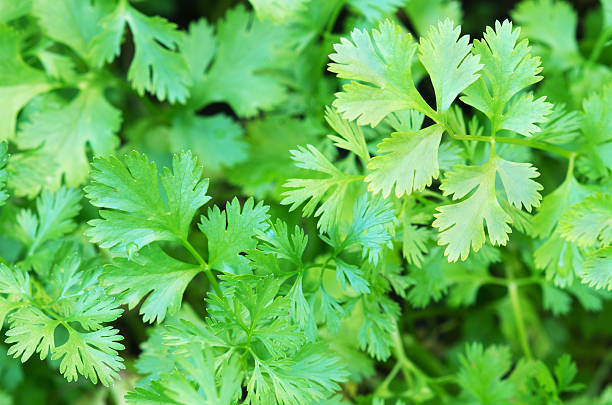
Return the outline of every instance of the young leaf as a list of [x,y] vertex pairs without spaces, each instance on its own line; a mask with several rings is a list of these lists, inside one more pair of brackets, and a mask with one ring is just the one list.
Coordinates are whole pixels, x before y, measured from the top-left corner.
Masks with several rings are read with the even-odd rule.
[[561,235],[568,240],[577,242],[581,246],[591,246],[596,245],[607,246],[612,244],[612,195],[609,193],[598,193],[589,196],[582,202],[572,206],[562,217],[560,223]]
[[139,312],[143,316],[143,322],[162,322],[166,315],[176,313],[181,306],[184,291],[191,280],[197,275],[200,270],[199,266],[190,264],[171,258],[158,245],[151,245],[144,248],[132,259],[116,258],[112,264],[106,267],[101,277],[102,282],[109,286],[109,291],[113,294],[124,293],[121,298],[132,309],[146,296]]
[[436,104],[438,112],[446,112],[456,97],[479,77],[478,73],[483,66],[479,63],[479,56],[470,54],[472,48],[467,35],[459,38],[461,30],[460,26],[455,27],[451,20],[447,19],[438,23],[437,27],[431,26],[426,36],[421,38],[419,45],[419,59],[429,74],[436,94]]
[[268,227],[267,221],[268,217],[267,212],[269,208],[261,202],[255,205],[252,198],[246,201],[241,211],[239,201],[235,198],[230,202],[226,203],[226,210],[222,213],[217,206],[208,210],[207,216],[201,216],[199,227],[202,232],[207,236],[209,253],[208,264],[210,268],[220,271],[235,274],[242,274],[247,272],[249,268],[248,259],[240,254],[256,247],[257,243],[255,237],[257,233],[265,231]]
[[65,177],[67,185],[73,187],[80,185],[87,179],[89,168],[86,146],[90,146],[95,156],[106,156],[113,152],[120,142],[115,134],[119,130],[121,122],[121,113],[107,101],[103,93],[103,89],[92,84],[81,91],[75,98],[65,105],[47,107],[21,127],[16,140],[19,147],[28,149],[39,148],[44,152],[54,156],[57,163],[56,172],[46,174],[53,177],[53,184],[56,189],[61,183],[62,177]]
[[483,221],[486,222],[489,238],[493,245],[506,245],[511,228],[507,225],[513,221],[500,205],[496,191],[496,175],[500,176],[509,203],[520,210],[523,205],[528,212],[533,207],[539,206],[541,197],[538,191],[543,187],[531,179],[540,176],[536,169],[528,163],[519,163],[511,162],[495,156],[482,166],[456,166],[443,181],[441,188],[445,195],[451,195],[454,200],[462,198],[475,190],[468,198],[456,204],[438,207],[433,226],[439,229],[439,245],[448,245],[444,253],[450,261],[465,260],[468,256],[471,246],[474,251],[478,251],[485,242],[485,238]]
[[357,80],[343,86],[343,92],[337,94],[333,105],[348,120],[357,120],[357,124],[376,126],[389,114],[395,111],[414,109],[425,113],[430,111],[429,107],[418,93],[412,80],[411,68],[416,45],[411,35],[407,33],[396,23],[386,20],[370,33],[355,28],[351,34],[352,41],[342,38],[340,43],[334,45],[335,53],[328,56],[334,63],[329,63],[329,71],[336,73],[339,78]]
[[[290,179],[283,186],[291,189],[283,193],[284,198],[280,204],[287,205],[291,204],[290,211],[307,201],[303,208],[303,216],[309,216],[313,214],[320,217],[316,225],[324,231],[331,229],[338,220],[348,186],[357,179],[345,173],[340,170],[312,145],[307,145],[307,148],[299,146],[297,150],[291,150],[292,157],[298,167],[328,175],[324,178],[308,179]],[[325,196],[325,202],[315,211],[318,204]]]
[[182,40],[180,32],[176,30],[176,25],[158,16],[150,17],[143,14],[131,6],[128,2],[120,1],[115,9],[100,20],[98,24],[101,28],[100,32],[92,39],[89,48],[90,57],[93,61],[95,66],[100,67],[106,63],[111,61],[119,54],[121,42],[126,24],[129,26],[134,43],[134,55],[128,71],[128,79],[136,91],[142,96],[145,91],[152,93],[161,101],[167,100],[172,103],[177,102],[184,103],[189,93],[188,87],[191,83],[188,73],[188,67],[183,55],[177,52]]
[[[100,212],[101,219],[94,219],[89,222],[92,227],[86,233],[92,241],[104,248],[112,248],[117,255],[126,256],[134,253],[151,242],[163,240],[186,240],[191,222],[197,210],[211,198],[205,195],[208,185],[208,179],[202,180],[201,175],[202,168],[189,152],[173,156],[172,169],[165,168],[158,183],[158,173],[155,163],[148,160],[146,156],[135,152],[125,156],[125,164],[114,157],[96,159],[93,164],[92,183],[85,188],[86,194],[94,206],[103,208]],[[165,200],[160,193],[161,187],[165,193]]]
[[21,39],[19,35],[9,26],[0,23],[0,60],[3,60],[0,64],[0,141],[12,139],[15,133],[17,116],[21,109],[33,98],[37,95],[51,89],[51,85],[42,71],[33,68],[23,61],[19,52]]
[[436,124],[414,132],[395,132],[389,138],[385,138],[378,146],[379,155],[370,160],[368,167],[372,172],[364,180],[369,183],[368,189],[374,193],[382,192],[383,197],[387,197],[395,186],[395,194],[398,198],[406,194],[410,194],[414,191],[421,191],[431,184],[433,179],[437,178],[439,174],[438,157],[438,149],[444,128]]

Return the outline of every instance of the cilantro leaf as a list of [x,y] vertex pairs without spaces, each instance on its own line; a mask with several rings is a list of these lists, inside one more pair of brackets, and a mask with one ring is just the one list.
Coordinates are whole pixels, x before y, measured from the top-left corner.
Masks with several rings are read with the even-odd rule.
[[240,125],[224,114],[219,114],[208,117],[186,114],[181,114],[172,121],[172,135],[171,139],[172,149],[178,152],[185,150],[191,150],[207,163],[207,167],[211,170],[216,171],[222,167],[231,167],[246,160],[248,155],[248,146],[243,140],[243,131]]
[[71,47],[81,56],[87,58],[89,51],[89,45],[91,41],[101,30],[98,24],[99,20],[108,12],[110,3],[101,1],[91,2],[82,2],[78,0],[61,0],[52,2],[45,0],[34,0],[32,6],[32,12],[39,20],[44,30],[48,36]]
[[506,245],[511,228],[507,225],[513,221],[508,213],[501,207],[496,190],[496,175],[500,177],[509,203],[520,210],[523,205],[528,212],[533,207],[539,206],[541,197],[538,191],[543,187],[531,179],[540,176],[536,169],[528,163],[518,163],[507,161],[495,155],[486,163],[480,166],[456,166],[443,181],[441,187],[445,195],[451,195],[454,200],[462,198],[475,190],[468,198],[456,204],[438,207],[433,226],[439,229],[439,245],[446,245],[445,254],[450,261],[465,260],[468,256],[471,247],[477,252],[485,242],[483,221],[486,222],[489,238],[493,245]]
[[465,90],[465,95],[460,100],[484,112],[494,125],[493,130],[508,129],[516,132],[522,135],[529,136],[541,129],[534,124],[544,121],[544,117],[552,110],[552,104],[544,102],[544,97],[534,100],[531,94],[513,97],[521,90],[541,80],[542,76],[537,75],[542,70],[539,58],[531,56],[527,40],[523,40],[517,43],[520,33],[519,27],[514,29],[511,22],[505,20],[502,24],[496,21],[495,30],[487,26],[483,41],[474,40],[474,53],[480,56],[480,60],[484,65],[481,76],[476,82]]
[[609,193],[597,193],[587,197],[584,201],[572,206],[563,216],[560,222],[562,236],[568,240],[575,241],[581,246],[591,246],[600,244],[605,247],[612,244],[612,195]]
[[249,269],[248,260],[240,254],[256,247],[257,243],[255,237],[258,232],[265,231],[268,227],[267,220],[269,207],[260,202],[256,206],[252,198],[248,199],[241,210],[239,201],[235,197],[231,202],[227,202],[225,211],[221,212],[217,206],[208,210],[207,216],[201,216],[199,228],[207,236],[209,252],[208,264],[212,269],[235,274],[245,273]]
[[24,124],[18,134],[16,141],[21,148],[31,149],[40,147],[43,152],[56,156],[55,160],[58,164],[55,173],[49,175],[53,177],[54,188],[58,187],[64,175],[67,185],[72,187],[77,186],[85,182],[89,170],[89,166],[86,148],[89,144],[95,156],[104,156],[113,152],[120,142],[115,134],[119,129],[121,122],[121,113],[105,99],[103,89],[92,85],[84,89],[72,100],[64,105],[45,108],[38,114],[32,117],[30,122]]
[[569,4],[563,1],[545,0],[527,0],[519,3],[515,10],[511,14],[513,19],[520,24],[524,35],[538,44],[537,52],[545,58],[547,68],[564,70],[579,62],[581,58],[576,37],[577,17],[575,12]]
[[12,28],[0,23],[0,58],[2,62],[0,66],[0,141],[13,138],[15,131],[17,116],[21,109],[32,99],[37,95],[51,89],[51,85],[42,71],[33,68],[24,62],[19,53],[21,38]]
[[284,22],[293,17],[302,10],[304,9],[304,4],[311,0],[292,0],[288,1],[274,0],[250,0],[259,18],[263,20],[271,20],[277,22]]
[[608,247],[600,249],[591,254],[588,261],[586,262],[583,274],[583,281],[596,288],[607,288],[608,290],[612,290],[612,247],[608,246]]
[[508,404],[513,394],[513,388],[510,381],[502,380],[503,376],[509,371],[511,364],[510,350],[506,347],[491,346],[485,349],[478,343],[474,343],[466,346],[465,354],[459,357],[461,368],[458,375],[459,383],[463,390],[463,394],[466,398],[483,405],[492,405],[506,403]]
[[436,101],[437,111],[441,113],[446,112],[456,97],[479,77],[478,73],[483,66],[479,63],[479,56],[471,53],[472,47],[467,36],[460,37],[460,26],[455,27],[451,20],[447,19],[438,23],[437,27],[431,26],[426,36],[421,38],[418,49],[419,59],[429,74],[436,94]]
[[173,314],[180,308],[184,291],[191,280],[197,275],[200,270],[199,266],[193,265],[171,258],[156,245],[151,245],[144,248],[132,259],[116,258],[112,264],[106,267],[101,277],[102,282],[109,286],[109,292],[116,294],[123,293],[122,300],[127,303],[130,309],[134,308],[139,302],[144,301],[139,311],[145,322],[162,322],[167,314]]
[[20,228],[19,232],[21,239],[26,245],[30,255],[35,252],[38,247],[50,240],[56,239],[74,230],[76,226],[74,218],[78,213],[80,209],[79,204],[82,196],[79,191],[62,187],[53,193],[46,190],[42,193],[36,201],[38,215],[34,215],[30,210],[24,209],[17,215],[17,222]]
[[126,24],[129,26],[134,43],[134,56],[128,70],[128,79],[136,91],[142,96],[145,91],[152,93],[161,101],[167,100],[172,103],[177,102],[184,103],[189,95],[188,87],[191,83],[188,73],[188,67],[184,56],[177,52],[182,40],[181,34],[176,29],[176,25],[158,16],[150,17],[143,14],[131,6],[125,1],[120,1],[114,10],[105,16],[99,21],[100,31],[90,42],[89,54],[95,66],[100,67],[106,63],[111,61],[120,53],[120,46]]
[[[190,103],[196,110],[211,102],[227,102],[240,117],[254,117],[260,109],[267,110],[279,105],[286,97],[286,89],[275,77],[259,71],[270,68],[278,53],[284,46],[281,28],[258,20],[241,5],[228,11],[223,19],[217,24],[218,49],[207,73],[197,82],[192,92],[193,96]],[[236,86],[237,81],[240,85]]]
[[[201,180],[201,167],[189,152],[173,156],[172,169],[165,168],[159,178],[155,163],[149,161],[146,156],[135,152],[125,156],[125,165],[114,156],[96,159],[93,164],[92,183],[85,188],[86,195],[94,206],[103,208],[100,212],[101,219],[94,219],[89,222],[92,227],[86,233],[92,241],[105,248],[112,248],[117,255],[126,256],[134,253],[151,242],[165,240],[186,240],[191,222],[197,210],[211,198],[205,195],[208,185],[208,179]],[[160,187],[165,194],[163,198],[160,192]]]
[[395,194],[398,198],[406,194],[410,194],[414,191],[421,191],[431,184],[433,179],[439,176],[438,151],[443,131],[442,127],[436,124],[413,132],[393,132],[390,138],[385,138],[378,146],[379,155],[369,161],[368,167],[372,172],[364,180],[369,183],[368,189],[374,193],[382,192],[383,197],[387,197],[395,187]]
[[[316,225],[324,231],[331,229],[332,225],[338,220],[343,202],[349,186],[352,182],[362,178],[349,175],[340,170],[312,145],[307,145],[306,149],[299,145],[297,150],[291,150],[292,157],[298,167],[317,172],[328,176],[324,178],[308,179],[290,179],[283,186],[291,189],[283,193],[284,198],[280,203],[286,205],[291,204],[290,211],[307,201],[303,208],[303,216],[309,216],[313,214],[320,217]],[[325,200],[318,209],[314,210],[325,196]]]
[[425,113],[431,110],[417,91],[412,79],[411,67],[416,49],[416,44],[411,35],[407,33],[396,23],[386,20],[370,33],[364,30],[354,29],[351,34],[352,41],[342,38],[340,43],[334,45],[335,52],[328,56],[334,63],[329,63],[329,71],[336,73],[339,78],[352,79],[351,83],[343,86],[343,92],[337,94],[333,105],[348,120],[357,120],[357,124],[375,126],[390,113],[403,110],[414,109]]

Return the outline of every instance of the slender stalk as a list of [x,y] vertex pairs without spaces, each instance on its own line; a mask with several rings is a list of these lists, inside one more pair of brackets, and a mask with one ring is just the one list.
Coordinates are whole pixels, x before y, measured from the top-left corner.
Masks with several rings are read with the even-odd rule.
[[[574,153],[557,146],[529,140],[524,138],[495,137],[494,141],[497,143],[501,143],[525,146],[546,151],[560,155],[567,158],[571,158]],[[447,130],[447,131],[452,138],[458,140],[463,140],[487,142],[491,142],[493,139],[491,137],[485,136],[470,135],[454,134]]]
[[589,63],[596,63],[599,58],[603,49],[606,45],[608,39],[612,33],[612,29],[602,29],[596,41],[588,60]]
[[508,286],[509,293],[511,301],[512,307],[513,312],[521,347],[524,354],[527,359],[532,359],[532,355],[527,336],[525,328],[525,325],[519,300],[517,284],[514,282],[510,282]]
[[181,243],[192,255],[199,264],[202,270],[205,274],[213,288],[219,297],[224,296],[217,281],[213,274],[211,269],[208,264],[201,256],[193,246],[190,242],[185,239],[181,239]]

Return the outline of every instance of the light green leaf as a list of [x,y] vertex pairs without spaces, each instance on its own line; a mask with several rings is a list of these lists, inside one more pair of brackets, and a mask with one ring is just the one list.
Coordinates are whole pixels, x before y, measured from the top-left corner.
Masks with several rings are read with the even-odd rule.
[[216,171],[223,167],[230,167],[247,159],[248,146],[243,139],[243,131],[240,125],[224,114],[219,114],[207,117],[203,117],[187,113],[177,116],[172,123],[172,135],[170,140],[174,151],[178,152],[189,150],[197,154],[210,170]]
[[19,53],[21,37],[10,27],[0,23],[0,137],[0,141],[12,139],[15,133],[17,116],[21,109],[35,96],[51,89],[51,85],[42,71],[31,67],[23,61]]
[[220,271],[235,274],[243,274],[249,270],[248,259],[240,254],[256,247],[257,243],[255,237],[258,232],[265,231],[268,227],[267,220],[269,207],[260,202],[256,206],[252,198],[248,199],[241,210],[239,201],[235,198],[227,203],[225,211],[221,212],[218,206],[208,210],[207,216],[201,216],[199,227],[202,232],[207,236],[209,253],[208,264],[210,268]]
[[348,121],[344,119],[333,109],[326,107],[325,119],[330,126],[339,136],[335,135],[327,135],[333,141],[335,146],[352,152],[356,155],[361,158],[363,162],[367,162],[370,157],[363,133],[360,127],[353,122]]
[[468,198],[456,204],[438,207],[433,226],[439,229],[439,245],[446,245],[445,254],[450,261],[465,260],[468,256],[470,247],[477,252],[485,242],[484,223],[486,224],[490,241],[494,245],[506,245],[511,228],[507,225],[513,221],[510,216],[500,205],[495,187],[496,175],[500,176],[509,203],[519,209],[523,206],[529,211],[534,207],[539,206],[541,185],[532,180],[540,174],[529,163],[517,163],[507,161],[495,155],[486,164],[479,166],[456,166],[443,181],[441,187],[445,195],[451,195],[454,200],[462,198],[470,194]]
[[89,52],[89,42],[101,31],[98,22],[109,11],[108,2],[98,1],[94,2],[75,0],[60,0],[56,1],[38,0],[33,0],[32,13],[38,18],[43,29],[48,36],[71,47],[81,56],[87,57]]
[[571,5],[564,1],[554,0],[526,0],[519,3],[517,7],[511,13],[512,19],[521,26],[522,34],[538,45],[536,53],[544,57],[547,69],[557,69],[565,70],[582,61],[576,38],[577,16]]
[[124,346],[117,341],[123,340],[117,330],[110,327],[106,327],[92,332],[78,332],[73,329],[69,330],[69,339],[62,345],[57,347],[51,358],[54,360],[61,359],[59,369],[69,382],[77,380],[79,374],[83,375],[95,384],[99,381],[106,386],[110,386],[114,380],[119,377],[118,371],[125,368],[121,358],[117,355],[117,350],[123,350]]
[[250,0],[251,3],[256,12],[258,17],[263,20],[270,20],[283,23],[292,18],[302,10],[304,9],[304,4],[311,0]]
[[461,31],[460,26],[455,27],[451,20],[447,19],[438,23],[437,27],[431,26],[426,36],[421,38],[419,46],[419,59],[429,74],[436,94],[436,104],[438,112],[446,112],[459,93],[479,78],[478,73],[483,66],[479,63],[479,56],[472,54],[468,36],[459,37]]
[[589,246],[600,245],[604,248],[612,243],[612,195],[609,193],[597,193],[587,197],[584,201],[570,207],[561,218],[560,225],[561,234],[565,239],[576,242],[581,246]]
[[542,69],[539,58],[531,56],[528,41],[524,40],[517,43],[520,32],[519,28],[513,29],[512,23],[506,20],[502,23],[496,22],[494,31],[490,26],[486,29],[483,40],[474,40],[474,53],[480,56],[480,61],[484,64],[480,79],[466,89],[462,101],[482,111],[493,122],[494,130],[507,129],[528,136],[540,130],[534,123],[544,122],[544,117],[551,111],[552,105],[545,102],[543,97],[534,101],[532,94],[526,94],[514,97],[518,92],[542,79],[538,74]]
[[379,155],[370,160],[367,168],[372,171],[364,180],[369,183],[368,189],[374,193],[382,192],[383,197],[387,197],[395,186],[395,195],[399,198],[405,194],[409,195],[414,191],[421,191],[431,184],[433,179],[439,176],[438,151],[443,131],[442,127],[436,124],[414,132],[395,132],[389,137],[384,139],[378,146]]
[[89,47],[90,57],[98,68],[119,55],[121,42],[126,24],[129,26],[134,43],[134,55],[128,71],[128,79],[136,91],[142,96],[145,91],[152,93],[161,101],[167,100],[171,103],[177,102],[184,103],[189,95],[188,87],[191,83],[188,72],[188,66],[183,55],[177,52],[182,40],[180,32],[176,29],[176,25],[158,16],[150,17],[143,14],[125,2],[118,2],[116,9],[101,19],[98,24],[102,29],[93,39]]
[[176,313],[180,309],[184,291],[187,286],[200,270],[199,266],[182,262],[169,256],[157,245],[152,245],[144,248],[132,259],[116,258],[111,265],[106,267],[101,277],[102,282],[110,287],[109,292],[113,294],[118,294],[122,293],[121,298],[131,310],[143,300],[139,313],[143,316],[143,322],[162,322],[166,316]]
[[89,159],[87,155],[87,146],[91,147],[94,156],[104,156],[112,153],[119,144],[119,140],[115,134],[119,129],[121,122],[121,113],[105,99],[102,88],[94,87],[86,87],[69,103],[58,107],[52,106],[33,116],[30,121],[22,126],[16,140],[18,145],[22,148],[30,149],[39,147],[44,152],[55,156],[57,167],[56,171],[53,175],[55,189],[61,184],[62,177],[64,177],[67,185],[72,187],[77,186],[85,182],[89,171]]
[[597,289],[602,288],[612,290],[612,247],[607,247],[596,251],[590,255],[586,263],[582,276],[584,282]]
[[343,37],[340,43],[334,45],[335,53],[328,56],[334,63],[329,63],[329,71],[336,73],[339,78],[352,79],[352,83],[343,86],[343,92],[337,93],[333,105],[348,120],[357,120],[357,124],[375,126],[391,112],[412,109],[427,113],[431,110],[417,91],[412,80],[411,68],[416,45],[411,35],[405,32],[401,26],[388,20],[369,32],[356,29],[351,32],[351,41]]
[[[201,180],[202,168],[189,152],[173,156],[172,169],[164,168],[158,182],[158,173],[155,163],[149,161],[146,156],[133,152],[125,157],[125,164],[114,157],[96,159],[93,164],[92,183],[84,189],[93,206],[103,208],[100,212],[101,219],[94,219],[89,222],[92,227],[86,233],[94,243],[98,243],[102,248],[112,248],[117,255],[126,256],[134,253],[144,246],[154,241],[167,240],[186,240],[191,222],[198,209],[210,199],[206,194],[208,179]],[[165,193],[165,199],[160,193],[160,187]]]
[[[303,215],[307,217],[313,214],[320,217],[317,223],[318,227],[325,231],[329,230],[338,221],[348,188],[352,182],[360,178],[356,176],[350,176],[340,170],[312,145],[307,145],[306,148],[299,146],[297,150],[292,150],[291,154],[296,166],[326,175],[324,178],[300,179],[290,179],[283,186],[291,189],[283,193],[284,198],[280,204],[287,205],[291,204],[290,212],[303,203],[306,202],[303,208]],[[324,202],[315,210],[319,202],[324,199]]]
[[47,241],[56,239],[74,230],[76,225],[73,220],[80,210],[80,201],[82,196],[79,191],[62,187],[53,193],[46,190],[42,193],[36,201],[37,216],[33,215],[30,210],[26,209],[21,210],[17,217],[17,223],[19,227],[19,235],[29,249],[29,255],[33,254],[37,248]]
[[281,27],[255,19],[253,15],[245,10],[242,5],[228,11],[225,17],[217,23],[218,50],[207,74],[196,85],[192,93],[193,97],[191,104],[197,109],[211,102],[227,102],[240,117],[251,117],[256,115],[259,110],[268,110],[282,103],[286,97],[286,87],[273,76],[261,71],[270,69],[277,62],[276,58],[281,50],[286,46],[286,35]]

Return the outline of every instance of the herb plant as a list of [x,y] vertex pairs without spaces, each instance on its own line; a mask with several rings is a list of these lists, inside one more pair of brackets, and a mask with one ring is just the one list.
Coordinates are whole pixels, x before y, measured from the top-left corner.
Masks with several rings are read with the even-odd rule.
[[[612,404],[612,306],[612,1],[602,0],[578,11],[562,0],[524,0],[509,10],[485,1],[468,6],[448,0],[252,0],[248,3],[103,0],[0,0],[0,314],[5,338],[0,347],[0,404],[66,403],[255,405],[342,404]],[[483,19],[471,8],[488,7],[500,18]]]

